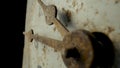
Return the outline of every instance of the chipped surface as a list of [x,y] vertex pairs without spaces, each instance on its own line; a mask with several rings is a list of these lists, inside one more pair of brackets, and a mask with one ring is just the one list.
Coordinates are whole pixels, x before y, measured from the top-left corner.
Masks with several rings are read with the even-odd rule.
[[[45,4],[49,5],[50,4],[54,4],[58,8],[58,12],[63,10],[61,9],[64,8],[65,10],[69,10],[71,14],[70,21],[67,25],[68,30],[73,31],[77,29],[84,29],[88,30],[92,32],[96,31],[103,32],[108,35],[113,42],[116,49],[115,48],[116,53],[115,68],[120,68],[120,12],[120,0],[65,0],[42,0]],[[66,68],[61,57],[61,54],[58,52],[54,52],[54,49],[44,45],[44,44],[33,41],[33,43],[28,43],[27,39],[25,38],[24,54],[23,59],[23,68]],[[57,30],[54,30],[55,25],[50,26],[46,24],[44,15],[43,11],[37,1],[38,0],[28,0],[27,6],[26,23],[25,31],[30,31],[28,30],[33,29],[35,33],[40,34],[38,35],[44,36],[55,39],[60,40],[64,39],[63,38]],[[60,17],[59,13],[58,16],[59,17]],[[69,16],[69,13],[68,14]],[[63,22],[64,24],[64,21]]]

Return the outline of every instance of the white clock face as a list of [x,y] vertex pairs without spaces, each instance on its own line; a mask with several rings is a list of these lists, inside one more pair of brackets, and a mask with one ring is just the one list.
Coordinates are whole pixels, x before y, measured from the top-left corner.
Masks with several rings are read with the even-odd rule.
[[[47,5],[51,5],[51,4],[56,6],[58,11],[57,17],[64,25],[68,25],[66,27],[69,31],[73,31],[77,29],[84,29],[88,30],[92,32],[97,31],[103,32],[108,35],[113,42],[116,48],[116,50],[118,50],[117,54],[117,58],[120,57],[120,48],[119,50],[120,44],[120,5],[119,0],[114,1],[110,0],[102,0],[98,1],[94,0],[57,0],[41,0]],[[53,48],[46,46],[43,44],[39,42],[34,41],[31,43],[25,42],[24,54],[23,61],[23,68],[66,68],[66,67],[61,57],[61,53],[59,52],[55,52]],[[37,0],[28,0],[27,6],[26,23],[26,31],[33,29],[34,33],[36,33],[42,36],[43,36],[59,40],[62,40],[63,38],[57,30],[54,25],[50,25],[46,24],[45,15],[44,17],[44,12],[39,4]],[[119,68],[120,61],[119,59],[115,59],[117,60],[116,66]],[[63,15],[67,13],[67,16]],[[67,19],[65,18],[68,17]]]

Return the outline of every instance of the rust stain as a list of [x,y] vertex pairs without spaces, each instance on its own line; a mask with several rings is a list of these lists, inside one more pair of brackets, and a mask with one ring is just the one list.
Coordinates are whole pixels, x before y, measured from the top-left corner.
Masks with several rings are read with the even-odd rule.
[[76,6],[76,2],[77,1],[73,0],[72,4],[74,8]]
[[113,27],[108,26],[108,27],[105,28],[105,33],[108,35],[115,30]]

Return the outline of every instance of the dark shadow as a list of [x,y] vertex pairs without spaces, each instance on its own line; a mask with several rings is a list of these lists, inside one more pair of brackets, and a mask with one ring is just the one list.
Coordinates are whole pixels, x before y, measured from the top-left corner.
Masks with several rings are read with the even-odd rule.
[[[34,36],[34,32],[32,28],[31,31]],[[33,37],[30,41],[31,43],[33,41]]]
[[69,26],[67,25],[72,23],[70,23],[71,21],[71,12],[69,10],[61,9],[63,10],[58,12],[58,17],[61,22],[64,26]]
[[72,57],[73,58],[77,61],[79,61],[80,55],[80,54],[76,48],[74,47],[75,48],[68,49],[66,52],[66,58],[68,58]]
[[94,32],[90,35],[89,36],[93,46],[94,54],[94,58],[93,62],[91,66],[91,68],[98,68],[96,67],[103,68],[112,68],[114,61],[115,54],[114,49],[114,47],[112,41],[107,37],[108,36],[103,33],[99,32]]

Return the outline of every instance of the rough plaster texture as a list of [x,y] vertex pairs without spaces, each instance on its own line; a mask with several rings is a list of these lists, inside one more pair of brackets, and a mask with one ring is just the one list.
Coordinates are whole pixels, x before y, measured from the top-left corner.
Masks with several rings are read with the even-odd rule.
[[[115,48],[116,56],[115,64],[115,68],[120,68],[120,0],[42,0],[45,4],[49,5],[53,4],[57,7],[58,11],[58,19],[62,22],[67,24],[67,26],[68,30],[73,31],[77,29],[84,29],[88,30],[92,32],[96,31],[103,32],[106,34],[107,34],[114,44]],[[60,55],[60,52],[54,52],[54,49],[47,46],[39,42],[34,41],[34,39],[32,43],[29,43],[28,41],[26,37],[25,40],[24,52],[23,61],[23,68],[66,68],[66,66],[64,64]],[[38,3],[37,0],[28,0],[27,2],[27,6],[26,23],[25,30],[26,32],[30,30],[31,29],[33,29],[35,33],[40,34],[38,35],[44,36],[55,39],[62,40],[63,38],[57,30],[54,25],[50,26],[46,24],[44,14],[42,9]],[[66,21],[65,19],[64,13],[64,12],[68,12],[70,21]]]

